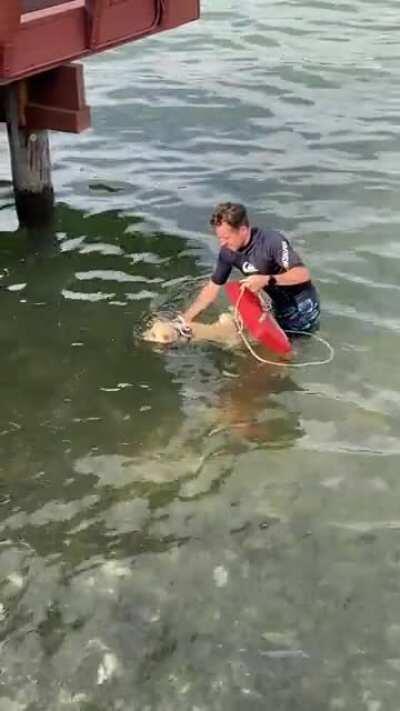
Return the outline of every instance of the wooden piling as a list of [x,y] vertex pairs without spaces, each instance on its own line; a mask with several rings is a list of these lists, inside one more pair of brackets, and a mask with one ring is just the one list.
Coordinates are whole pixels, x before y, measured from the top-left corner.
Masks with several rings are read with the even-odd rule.
[[24,90],[23,82],[16,82],[5,87],[5,112],[10,152],[13,183],[17,215],[21,227],[34,228],[46,227],[52,223],[54,218],[54,192],[51,180],[51,170],[50,151],[48,131],[29,131],[24,124],[23,113],[21,109]]

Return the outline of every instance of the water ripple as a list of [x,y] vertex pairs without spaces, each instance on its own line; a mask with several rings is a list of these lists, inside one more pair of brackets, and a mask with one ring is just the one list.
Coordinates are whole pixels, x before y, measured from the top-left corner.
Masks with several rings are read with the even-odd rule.
[[[0,180],[2,349],[0,605],[2,688],[1,709],[133,709],[273,708],[398,710],[399,632],[398,580],[400,375],[398,365],[400,322],[398,310],[400,105],[399,0],[256,0],[242,5],[225,0],[204,0],[201,22],[101,54],[85,62],[88,102],[93,108],[93,129],[79,136],[52,135],[58,230],[53,240],[30,240],[16,228],[11,199],[7,150],[2,139]],[[322,295],[322,335],[334,345],[336,355],[329,367],[301,371],[261,369],[244,350],[226,351],[206,344],[157,349],[140,341],[143,325],[154,312],[181,309],[212,268],[217,246],[208,228],[209,210],[221,199],[238,199],[248,204],[253,222],[286,230],[309,264]],[[315,345],[311,341],[297,346],[306,359],[313,360]],[[227,305],[222,298],[211,318]]]

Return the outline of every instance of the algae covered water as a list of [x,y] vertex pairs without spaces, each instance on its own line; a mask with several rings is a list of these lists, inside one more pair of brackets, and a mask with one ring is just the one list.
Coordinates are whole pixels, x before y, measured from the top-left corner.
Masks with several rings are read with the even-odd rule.
[[[17,230],[3,140],[0,191],[1,416],[0,421],[0,711],[131,711],[310,710],[398,711],[400,655],[399,385],[400,306],[398,224],[400,94],[397,3],[350,0],[334,5],[311,1],[235,3],[206,1],[201,22],[98,56],[87,63],[88,99],[93,108],[93,130],[80,136],[52,135],[58,224],[52,233],[29,236]],[[294,371],[260,367],[245,350],[229,351],[207,344],[160,350],[139,340],[150,314],[186,303],[212,268],[217,246],[207,227],[213,204],[226,198],[245,202],[256,225],[282,228],[291,237],[313,272],[323,300],[322,335],[336,347],[332,365]],[[301,344],[301,356],[308,359],[324,356],[316,343]],[[222,298],[213,315],[227,306]]]

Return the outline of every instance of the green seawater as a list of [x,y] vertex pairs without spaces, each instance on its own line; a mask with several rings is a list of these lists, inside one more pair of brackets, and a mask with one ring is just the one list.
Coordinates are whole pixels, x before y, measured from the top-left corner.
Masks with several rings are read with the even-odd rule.
[[[400,501],[399,248],[400,71],[398,2],[388,1],[254,0],[250,3],[205,0],[200,22],[99,55],[86,63],[87,97],[93,111],[93,129],[79,136],[51,135],[57,205],[55,230],[33,235],[17,230],[4,133],[0,137],[0,356],[0,711],[398,711],[400,658]],[[253,224],[286,230],[312,270],[323,304],[321,335],[333,345],[336,355],[331,365],[300,369],[261,367],[244,349],[228,350],[207,343],[160,349],[139,338],[152,314],[186,304],[212,269],[217,247],[207,223],[214,204],[227,198],[247,204]],[[307,340],[298,345],[298,359],[323,359],[323,345]],[[227,308],[222,297],[212,316]]]

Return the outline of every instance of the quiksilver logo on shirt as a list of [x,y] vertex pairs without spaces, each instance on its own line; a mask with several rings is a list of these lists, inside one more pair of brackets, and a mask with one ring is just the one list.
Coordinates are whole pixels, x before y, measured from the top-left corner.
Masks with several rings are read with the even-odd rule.
[[282,265],[285,269],[289,269],[289,250],[288,243],[284,240],[282,240]]
[[243,263],[242,268],[243,273],[247,274],[256,273],[258,270],[254,265],[247,261]]

